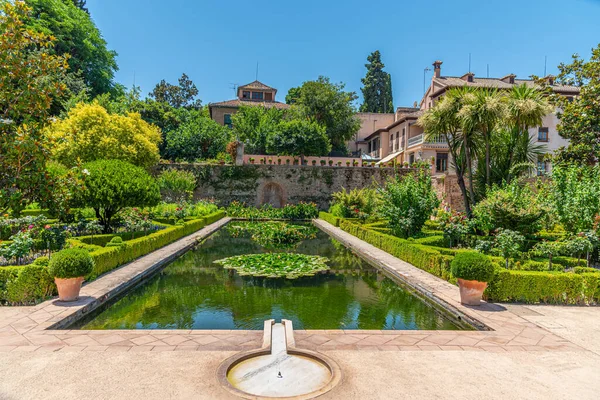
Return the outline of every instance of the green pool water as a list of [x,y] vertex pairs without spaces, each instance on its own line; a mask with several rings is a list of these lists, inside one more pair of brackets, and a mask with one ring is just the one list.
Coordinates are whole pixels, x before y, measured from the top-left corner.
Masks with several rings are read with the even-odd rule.
[[293,251],[300,253],[329,257],[330,271],[310,277],[299,278],[294,280],[242,277],[233,271],[224,269],[213,261],[226,257],[268,251],[245,234],[233,238],[230,227],[225,227],[213,235],[195,249],[188,252],[151,278],[143,285],[133,289],[123,297],[90,319],[79,324],[81,329],[263,329],[263,320],[272,319],[292,319],[295,329],[323,329],[434,330],[462,329],[443,315],[366,263],[322,231],[318,231],[316,238],[303,241]]

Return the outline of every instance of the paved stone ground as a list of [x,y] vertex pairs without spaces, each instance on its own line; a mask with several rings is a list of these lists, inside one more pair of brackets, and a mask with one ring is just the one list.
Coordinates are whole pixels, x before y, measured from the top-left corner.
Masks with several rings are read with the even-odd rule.
[[[600,386],[600,307],[568,307],[486,304],[480,307],[460,306],[456,287],[389,255],[326,223],[318,221],[318,225],[352,248],[378,260],[376,264],[464,315],[482,322],[494,330],[483,331],[295,331],[296,346],[322,351],[340,364],[344,375],[342,383],[323,399],[461,399],[468,397],[495,399],[597,399]],[[152,268],[159,268],[160,260],[178,254],[228,221],[222,220],[215,224],[123,267],[85,286],[83,302],[69,307],[54,300],[32,307],[1,307],[0,315],[0,399],[118,399],[229,399],[234,397],[219,387],[215,374],[220,362],[238,351],[262,346],[262,331],[111,331],[45,330],[49,326],[70,316]]]

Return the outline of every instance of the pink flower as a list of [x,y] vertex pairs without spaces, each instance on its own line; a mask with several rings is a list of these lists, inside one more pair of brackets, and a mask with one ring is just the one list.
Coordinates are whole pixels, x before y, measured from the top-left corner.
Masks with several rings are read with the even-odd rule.
[[34,227],[34,225],[32,224],[30,225],[29,225],[28,229],[33,229]]
[[46,229],[50,229],[51,228],[50,225],[45,225],[44,229],[45,228]]

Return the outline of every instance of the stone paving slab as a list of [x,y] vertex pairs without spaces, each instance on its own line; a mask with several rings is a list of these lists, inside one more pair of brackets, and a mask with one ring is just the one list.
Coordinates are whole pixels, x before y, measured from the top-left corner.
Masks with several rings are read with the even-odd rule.
[[[66,326],[75,319],[130,287],[162,267],[229,222],[230,218],[225,218],[190,235],[121,267],[82,287],[82,297],[78,302],[66,303],[53,299],[32,307],[0,307],[0,352],[106,352],[239,351],[261,348],[263,339],[263,331],[231,330],[163,330],[104,330],[48,329],[54,326]],[[457,287],[409,264],[321,220],[316,220],[315,224],[361,256],[427,296],[455,311],[456,315],[461,315],[489,327],[490,331],[392,331],[370,330],[294,330],[296,347],[319,351],[340,350],[363,351],[446,351],[525,352],[586,351],[582,348],[524,318],[530,316],[531,312],[512,305],[491,304],[486,303],[479,307],[466,307],[460,304]]]

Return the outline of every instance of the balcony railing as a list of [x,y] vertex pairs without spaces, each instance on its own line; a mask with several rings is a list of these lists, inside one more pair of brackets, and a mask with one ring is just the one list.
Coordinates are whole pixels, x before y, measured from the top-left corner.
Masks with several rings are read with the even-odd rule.
[[409,148],[419,144],[423,143],[423,134],[421,134],[414,137],[408,139],[408,146]]
[[433,135],[428,138],[428,140],[424,140],[424,134],[421,134],[414,137],[408,139],[408,148],[424,143],[433,144],[445,144],[447,143],[446,139],[444,135]]

